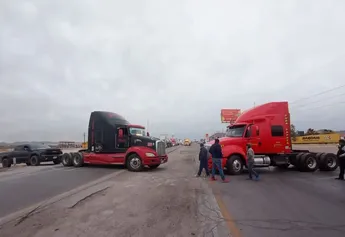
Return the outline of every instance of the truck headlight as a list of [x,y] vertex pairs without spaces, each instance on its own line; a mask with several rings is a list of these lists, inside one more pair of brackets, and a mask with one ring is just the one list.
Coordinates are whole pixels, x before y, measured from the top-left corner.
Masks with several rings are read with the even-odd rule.
[[144,154],[148,157],[155,157],[155,154],[153,153],[146,153]]

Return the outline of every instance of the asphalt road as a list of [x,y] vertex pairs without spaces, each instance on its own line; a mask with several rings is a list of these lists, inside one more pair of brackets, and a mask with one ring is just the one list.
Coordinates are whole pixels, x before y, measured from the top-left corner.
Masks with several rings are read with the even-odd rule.
[[[21,165],[7,169],[0,168],[0,218],[12,213],[40,202],[52,197],[74,189],[84,184],[86,184],[109,174],[123,169],[122,167],[114,166],[91,166],[78,168],[70,167],[64,167],[61,165],[52,165],[52,162],[47,162],[42,165],[36,167]],[[177,148],[167,148],[168,153]],[[77,151],[75,150],[63,150],[66,152]]]
[[[256,237],[260,236],[271,237],[303,237],[307,236],[320,237],[328,236],[337,237],[343,237],[345,232],[345,181],[334,180],[339,171],[331,172],[302,173],[293,169],[282,171],[272,168],[263,168],[258,170],[261,175],[261,181],[254,181],[246,180],[247,174],[236,176],[230,176],[230,183],[224,184],[217,182],[209,182],[212,188],[218,202],[223,209],[222,211],[225,219],[229,220],[227,223],[232,232],[234,237]],[[319,147],[308,147],[316,152],[326,150]],[[336,149],[329,147],[329,152]]]
[[47,166],[33,167],[24,167],[11,171],[0,173],[0,218],[6,215],[44,200],[55,196],[73,189],[79,186],[95,180],[113,172],[116,172],[120,170],[119,168],[89,167],[82,168],[64,167],[61,165],[53,166],[48,164]]

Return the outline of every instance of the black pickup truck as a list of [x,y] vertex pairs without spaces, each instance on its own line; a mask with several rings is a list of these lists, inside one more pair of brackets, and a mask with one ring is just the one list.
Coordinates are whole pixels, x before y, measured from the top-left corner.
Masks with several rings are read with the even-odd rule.
[[5,168],[9,168],[13,164],[25,163],[29,166],[38,166],[42,162],[51,161],[55,164],[59,164],[61,161],[61,157],[62,153],[61,149],[50,148],[49,146],[42,144],[24,144],[15,147],[13,151],[8,152],[0,153],[0,161],[4,169]]

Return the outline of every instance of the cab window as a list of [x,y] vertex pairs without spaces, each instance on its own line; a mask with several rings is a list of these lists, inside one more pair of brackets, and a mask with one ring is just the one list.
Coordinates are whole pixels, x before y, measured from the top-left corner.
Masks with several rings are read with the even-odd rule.
[[284,135],[284,131],[283,126],[279,125],[274,125],[272,126],[271,127],[271,133],[272,137],[283,137]]

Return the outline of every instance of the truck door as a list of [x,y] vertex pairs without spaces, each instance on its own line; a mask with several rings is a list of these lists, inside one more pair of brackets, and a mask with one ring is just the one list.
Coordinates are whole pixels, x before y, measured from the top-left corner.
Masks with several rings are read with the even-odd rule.
[[29,148],[30,147],[21,145],[14,148],[13,154],[13,158],[16,158],[16,163],[21,163],[26,162],[29,158],[31,153]]
[[123,150],[124,152],[128,149],[129,145],[129,138],[128,129],[125,127],[119,127],[118,126],[116,135],[115,144],[116,148],[120,150],[120,151]]
[[255,154],[263,154],[264,152],[263,145],[260,136],[260,131],[258,126],[254,124],[249,126],[248,126],[246,131],[245,136],[250,144],[251,144]]

